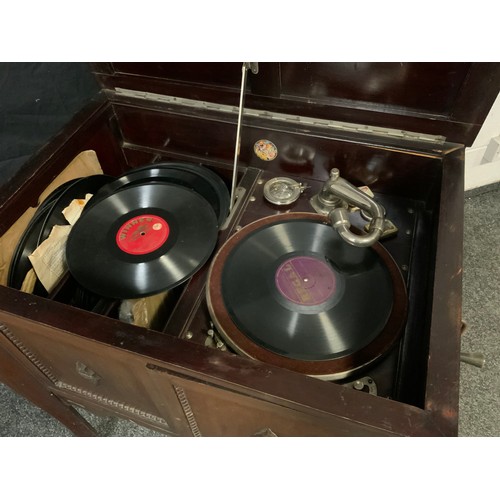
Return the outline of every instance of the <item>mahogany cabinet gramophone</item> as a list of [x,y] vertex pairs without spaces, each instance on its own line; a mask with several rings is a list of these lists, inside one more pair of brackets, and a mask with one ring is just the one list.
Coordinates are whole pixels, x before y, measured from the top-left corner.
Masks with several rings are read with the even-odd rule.
[[[174,436],[404,436],[452,436],[457,434],[461,315],[464,146],[471,145],[500,89],[500,65],[495,63],[259,63],[242,68],[242,63],[110,63],[91,66],[103,88],[100,98],[83,110],[0,192],[0,227],[4,255],[10,230],[30,207],[38,207],[40,195],[81,152],[94,151],[104,174],[117,179],[143,166],[160,163],[199,165],[219,176],[231,194],[231,212],[218,226],[215,247],[201,267],[167,294],[164,321],[147,328],[119,319],[116,302],[108,300],[107,307],[81,307],[74,304],[75,280],[68,275],[49,294],[25,293],[6,283],[10,260],[3,257],[4,282],[0,289],[0,380],[67,425],[77,436],[96,433],[74,408],[79,406],[98,414],[115,415]],[[391,262],[405,301],[395,288],[385,317],[373,323],[384,288],[381,281],[372,282],[370,295],[350,300],[334,312],[355,325],[346,337],[359,339],[359,351],[350,349],[348,367],[337,376],[305,372],[295,363],[280,363],[287,355],[267,347],[267,324],[272,336],[284,323],[293,337],[292,322],[308,315],[306,330],[302,329],[305,358],[319,332],[328,336],[329,326],[318,320],[340,285],[301,245],[304,240],[318,240],[302,231],[272,272],[262,271],[278,301],[293,302],[289,314],[261,300],[242,330],[242,342],[231,340],[231,327],[213,310],[230,304],[234,324],[240,312],[239,283],[266,297],[263,287],[253,289],[267,250],[278,248],[261,230],[264,221],[322,218],[310,201],[324,186],[334,168],[353,186],[369,188],[395,230],[374,245]],[[292,299],[297,289],[288,271],[290,263],[304,266],[328,284],[316,287],[316,299]],[[227,278],[228,263],[219,251],[258,233],[265,239],[257,252],[248,246],[242,262],[234,260],[238,277]],[[387,323],[399,307],[391,335],[379,342],[380,321]],[[351,211],[355,234],[362,234],[365,222],[360,211]],[[365,334],[377,344],[368,356],[361,355]],[[328,238],[337,231],[322,220],[320,226]],[[240,115],[240,86],[246,77],[243,111]],[[280,203],[289,191],[296,193],[291,203]],[[314,318],[309,306],[324,307]],[[290,184],[270,185],[277,177]],[[279,200],[267,198],[272,187]],[[363,266],[351,272],[362,276]],[[235,155],[236,134],[241,142]],[[246,348],[254,341],[260,349]]]

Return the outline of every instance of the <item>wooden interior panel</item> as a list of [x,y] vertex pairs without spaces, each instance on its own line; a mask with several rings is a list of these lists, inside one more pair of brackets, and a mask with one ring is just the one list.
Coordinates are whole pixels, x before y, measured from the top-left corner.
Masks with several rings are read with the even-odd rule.
[[[459,92],[470,70],[470,66],[462,63],[446,63],[358,62],[337,63],[333,65],[315,62],[316,63],[281,63],[281,72],[282,92],[286,95],[298,98],[306,95],[320,102],[343,99],[356,102],[356,107],[363,106],[372,109],[390,107],[413,110],[436,115],[449,115],[457,98]],[[412,81],[418,82],[412,89],[407,83]]]
[[[374,137],[367,138],[364,144],[354,143],[350,134],[339,140],[338,133],[323,130],[299,132],[296,127],[273,123],[268,127],[264,127],[261,121],[246,119],[243,126],[239,160],[239,166],[258,168],[270,175],[298,177],[308,180],[324,181],[328,179],[330,170],[335,167],[341,171],[341,175],[356,185],[368,185],[375,191],[413,199],[427,200],[432,189],[440,180],[440,158],[445,152],[446,145],[438,144],[425,145],[412,152],[394,147],[394,139]],[[180,109],[159,109],[155,107],[142,108],[116,103],[115,110],[125,147],[154,156],[169,156],[178,160],[193,161],[212,166],[220,166],[230,171],[234,162],[235,121],[224,115],[205,114],[201,111],[179,114]],[[254,152],[254,144],[261,139],[269,140],[277,147],[278,155],[275,160],[268,162],[261,160]]]
[[[497,63],[447,62],[265,62],[259,64],[259,73],[248,73],[246,106],[250,108],[346,122],[385,127],[444,136],[450,141],[471,146],[500,89],[500,67]],[[102,86],[108,89],[131,89],[234,106],[238,105],[242,63],[121,63],[94,64],[94,70]]]

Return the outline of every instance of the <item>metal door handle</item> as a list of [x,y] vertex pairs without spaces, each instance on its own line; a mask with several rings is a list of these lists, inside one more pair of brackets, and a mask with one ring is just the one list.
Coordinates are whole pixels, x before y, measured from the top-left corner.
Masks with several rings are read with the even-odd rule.
[[98,384],[101,379],[101,376],[99,375],[93,370],[84,364],[84,363],[77,361],[76,364],[76,370],[77,372],[80,376],[96,385]]

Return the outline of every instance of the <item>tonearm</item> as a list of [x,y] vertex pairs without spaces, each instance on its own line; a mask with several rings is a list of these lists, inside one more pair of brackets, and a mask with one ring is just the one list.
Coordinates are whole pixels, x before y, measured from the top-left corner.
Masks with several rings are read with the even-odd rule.
[[[330,177],[323,186],[320,192],[311,199],[311,204],[318,213],[327,215],[333,227],[345,241],[354,246],[365,247],[373,245],[383,235],[385,228],[385,209],[362,191],[341,177],[338,168],[333,168],[330,173]],[[370,221],[367,234],[358,235],[351,231],[348,208],[350,206],[354,206],[360,209],[364,218]]]

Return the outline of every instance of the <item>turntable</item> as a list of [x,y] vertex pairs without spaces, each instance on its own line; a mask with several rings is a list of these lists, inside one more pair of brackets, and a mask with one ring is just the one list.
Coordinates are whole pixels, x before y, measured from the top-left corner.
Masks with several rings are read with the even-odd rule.
[[[2,277],[0,317],[0,350],[15,360],[8,372],[0,370],[1,379],[45,409],[80,436],[96,432],[74,410],[74,406],[129,419],[171,435],[217,436],[456,435],[461,317],[461,264],[464,145],[471,144],[500,88],[499,64],[370,63],[156,64],[109,63],[92,67],[107,91],[34,158],[2,196]],[[66,248],[68,271],[51,292],[35,287],[30,294],[19,290],[29,266],[26,253],[57,223],[54,209],[65,191],[95,175],[100,182],[69,233]],[[162,321],[146,328],[123,320],[119,313],[122,302],[147,300],[161,295],[164,308]]]
[[404,281],[395,263],[381,245],[369,249],[351,248],[333,231],[324,217],[298,212],[264,218],[248,225],[226,243],[214,258],[208,279],[207,305],[218,331],[236,351],[257,359],[309,375],[331,380],[345,377],[360,370],[392,346],[402,329],[406,310],[406,297]]

